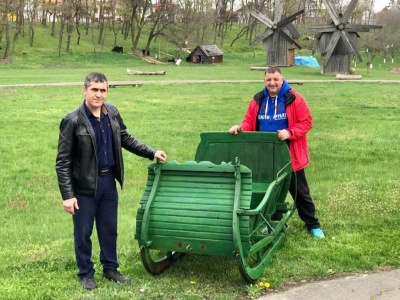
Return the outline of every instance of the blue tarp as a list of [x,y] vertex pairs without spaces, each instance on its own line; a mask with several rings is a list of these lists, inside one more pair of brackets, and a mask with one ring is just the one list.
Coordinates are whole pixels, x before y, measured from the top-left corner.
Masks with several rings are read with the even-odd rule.
[[303,65],[313,67],[320,67],[319,63],[318,62],[315,57],[309,56],[296,56],[295,59],[295,65]]

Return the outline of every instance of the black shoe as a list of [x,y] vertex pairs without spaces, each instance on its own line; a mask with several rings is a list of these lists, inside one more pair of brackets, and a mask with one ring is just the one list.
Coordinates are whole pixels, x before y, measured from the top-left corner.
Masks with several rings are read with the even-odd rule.
[[131,281],[130,278],[127,277],[121,274],[119,271],[115,270],[104,270],[103,273],[103,277],[109,280],[111,280],[115,282],[127,283]]
[[89,276],[91,277],[86,277],[81,279],[81,283],[84,289],[85,288],[87,290],[93,290],[97,288],[97,285],[93,276]]

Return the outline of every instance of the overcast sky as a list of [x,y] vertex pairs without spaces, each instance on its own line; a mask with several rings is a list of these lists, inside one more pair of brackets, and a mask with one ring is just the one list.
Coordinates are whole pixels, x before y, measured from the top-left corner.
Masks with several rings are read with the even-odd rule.
[[389,5],[389,0],[375,0],[374,3],[374,8],[375,12],[379,12],[380,11],[385,7]]

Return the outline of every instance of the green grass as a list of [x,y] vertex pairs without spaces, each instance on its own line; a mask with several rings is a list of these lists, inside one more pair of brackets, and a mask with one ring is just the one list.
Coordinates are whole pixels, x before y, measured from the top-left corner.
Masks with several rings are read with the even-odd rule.
[[[0,84],[26,83],[24,84],[55,82],[81,82],[89,72],[96,71],[105,73],[110,81],[131,80],[179,80],[232,79],[257,80],[262,78],[262,71],[250,71],[250,67],[256,66],[261,67],[266,65],[266,52],[262,49],[261,42],[253,48],[249,48],[247,39],[241,38],[232,47],[228,46],[239,30],[236,26],[229,30],[223,46],[219,45],[225,54],[223,64],[197,65],[185,61],[187,53],[182,52],[183,61],[179,67],[167,62],[167,58],[164,54],[161,58],[162,64],[149,64],[137,56],[132,55],[130,47],[130,39],[124,40],[122,36],[118,36],[118,45],[123,45],[126,53],[120,54],[111,52],[114,40],[113,33],[107,30],[105,34],[105,40],[103,45],[92,44],[92,31],[85,35],[83,29],[80,45],[76,44],[77,37],[75,31],[72,38],[71,49],[70,53],[65,53],[65,39],[60,57],[58,53],[58,31],[55,37],[50,36],[51,27],[50,23],[46,28],[35,27],[35,38],[34,47],[28,47],[28,35],[20,35],[15,45],[14,55],[8,60],[0,60]],[[360,51],[364,61],[356,65],[356,73],[362,75],[363,79],[370,80],[400,80],[400,74],[389,72],[394,68],[398,68],[400,64],[397,60],[393,64],[388,62],[384,64],[382,56],[377,56],[373,61],[373,69],[367,72],[366,57],[364,52]],[[321,76],[319,68],[298,66],[285,69],[285,75],[287,79],[309,79],[332,80],[335,76]],[[160,51],[177,57],[177,48],[160,38],[151,45],[150,53],[152,57]],[[134,75],[127,75],[127,69],[154,71],[164,70],[167,75],[148,75],[144,76]],[[146,33],[146,28],[139,43],[138,50],[144,49]],[[296,55],[311,55],[310,50],[304,49],[296,52]],[[1,58],[5,48],[5,38],[0,44],[4,48],[0,53]],[[321,55],[317,53],[315,57],[319,60]],[[212,43],[212,38],[204,43]],[[198,46],[194,43],[191,47]],[[96,31],[93,36],[97,36]]]
[[[262,80],[263,71],[251,71],[250,67],[257,66],[262,67],[265,63],[265,53],[260,53],[255,56],[250,55],[230,54],[225,55],[224,64],[200,65],[184,62],[179,66],[166,63],[159,65],[148,64],[139,58],[126,54],[119,55],[112,53],[102,55],[103,59],[96,62],[85,59],[85,55],[77,54],[72,55],[77,60],[82,59],[80,66],[63,61],[59,67],[29,66],[23,69],[23,64],[0,64],[0,84],[28,84],[62,82],[82,82],[85,76],[92,71],[105,73],[110,81],[141,81],[189,80]],[[365,80],[400,80],[400,73],[389,72],[394,68],[399,67],[400,63],[393,64],[387,63],[376,66],[368,72],[365,68],[358,66],[357,73]],[[321,75],[319,68],[301,66],[284,68],[285,78],[291,80],[335,80],[335,75]],[[151,71],[165,71],[165,75],[127,75],[127,69]]]
[[[169,64],[151,65],[128,53],[120,55],[111,52],[112,44],[109,32],[102,50],[98,45],[94,55],[90,37],[83,38],[80,46],[73,45],[71,53],[57,56],[57,38],[49,38],[49,28],[37,28],[34,48],[26,47],[27,37],[19,36],[12,62],[0,61],[0,99],[2,116],[0,120],[0,213],[4,222],[0,228],[0,299],[237,299],[254,298],[267,291],[259,286],[246,284],[241,278],[233,257],[186,256],[159,276],[150,276],[142,267],[137,243],[134,239],[136,211],[146,183],[148,161],[125,152],[126,187],[120,193],[118,252],[122,272],[134,279],[130,285],[117,285],[104,280],[96,273],[99,289],[89,293],[82,290],[79,284],[73,251],[72,220],[63,210],[54,167],[57,148],[59,122],[65,114],[81,103],[83,96],[78,86],[46,87],[1,87],[5,84],[64,82],[81,82],[90,71],[104,72],[110,81],[125,80],[156,80],[160,82],[139,87],[119,87],[110,90],[109,102],[117,105],[131,133],[140,140],[155,148],[164,148],[170,160],[184,161],[193,160],[201,131],[226,131],[233,124],[240,122],[251,97],[262,88],[262,72],[249,70],[251,66],[264,66],[266,53],[260,48],[248,49],[245,41],[241,41],[232,48],[225,46],[224,63],[200,66],[183,62],[179,67]],[[311,154],[311,163],[306,172],[319,217],[327,237],[323,240],[312,239],[296,214],[291,218],[286,242],[259,280],[270,282],[272,289],[277,289],[290,282],[331,277],[336,274],[374,270],[389,266],[400,266],[400,249],[398,242],[400,185],[398,179],[400,164],[397,156],[400,150],[399,140],[400,84],[368,83],[362,81],[353,83],[336,82],[310,83],[293,87],[306,97],[314,118],[314,127],[308,136]],[[368,73],[364,64],[358,64],[357,71],[365,79],[400,80],[400,75],[389,71],[400,64],[382,64],[382,58],[376,57],[373,70]],[[317,79],[330,80],[335,76],[322,76],[318,68],[296,67],[284,68],[285,79],[294,80]],[[162,84],[163,80],[181,80],[185,79],[222,80],[260,80],[260,83]],[[127,76],[126,68],[146,70],[166,70],[166,76]],[[94,233],[93,240],[94,247],[93,258],[100,272],[98,244]],[[161,50],[175,55],[175,49],[160,41]],[[124,46],[129,48],[129,41],[118,41]],[[309,56],[306,50],[297,53]],[[157,52],[157,44],[150,51]]]
[[[89,293],[82,290],[76,276],[76,269],[73,251],[72,220],[63,210],[54,168],[58,135],[58,126],[62,116],[84,100],[79,87],[60,87],[0,88],[2,115],[0,122],[0,184],[2,191],[0,198],[0,212],[3,222],[0,232],[0,282],[0,299],[240,299],[257,296],[266,291],[258,286],[246,284],[241,278],[233,257],[186,256],[159,276],[152,276],[145,271],[140,260],[138,245],[134,239],[136,210],[145,186],[148,161],[125,152],[126,180],[124,190],[120,192],[118,252],[122,272],[134,279],[130,285],[119,285],[108,282],[101,278],[101,272],[95,273],[100,289]],[[399,206],[400,186],[398,179],[399,161],[397,157],[400,150],[399,140],[400,86],[391,84],[339,83],[309,83],[294,87],[306,97],[314,117],[314,129],[308,134],[311,154],[311,163],[307,170],[308,179],[319,217],[327,237],[323,240],[314,239],[306,231],[296,213],[290,221],[287,240],[272,262],[266,269],[261,279],[270,283],[274,290],[289,282],[328,277],[342,273],[374,270],[388,266],[400,266],[400,248],[397,243],[400,220]],[[193,160],[201,131],[226,131],[233,124],[241,121],[251,96],[261,88],[260,83],[180,85],[144,85],[140,88],[120,87],[110,90],[109,102],[116,104],[132,134],[143,142],[166,151],[170,160],[184,161]],[[94,262],[100,271],[98,243],[94,234]],[[290,77],[302,76],[301,71],[296,75],[294,71],[302,68],[287,68]],[[248,77],[252,72],[246,68],[236,78]],[[210,77],[217,76],[211,68]]]

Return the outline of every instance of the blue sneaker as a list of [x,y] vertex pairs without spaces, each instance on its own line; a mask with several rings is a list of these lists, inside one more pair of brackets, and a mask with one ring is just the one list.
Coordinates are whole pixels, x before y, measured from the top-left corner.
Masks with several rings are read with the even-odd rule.
[[311,229],[310,232],[311,235],[317,238],[325,238],[325,236],[323,232],[320,228],[313,228],[315,229]]

